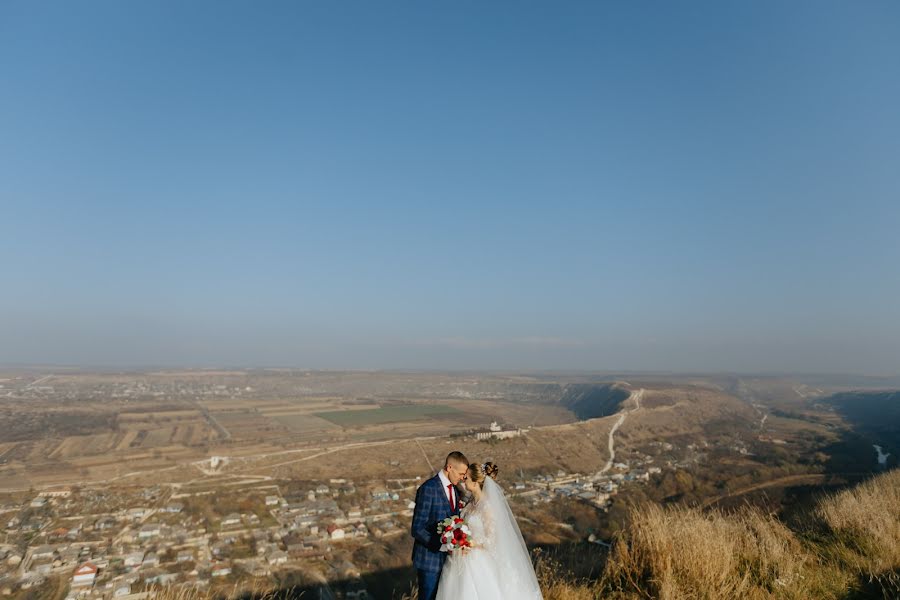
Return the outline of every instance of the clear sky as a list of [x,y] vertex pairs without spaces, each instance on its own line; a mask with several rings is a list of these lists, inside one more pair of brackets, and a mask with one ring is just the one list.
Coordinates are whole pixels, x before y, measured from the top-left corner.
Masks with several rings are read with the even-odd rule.
[[99,365],[260,365],[326,368],[641,369],[900,373],[900,3],[895,1],[611,2],[28,2],[0,2],[0,362]]

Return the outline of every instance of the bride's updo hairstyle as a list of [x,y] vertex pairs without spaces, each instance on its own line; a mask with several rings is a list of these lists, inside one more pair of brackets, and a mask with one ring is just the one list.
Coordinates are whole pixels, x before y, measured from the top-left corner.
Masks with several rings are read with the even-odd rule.
[[500,468],[492,462],[487,462],[482,464],[473,463],[469,465],[469,479],[482,487],[486,477],[490,477],[496,480]]

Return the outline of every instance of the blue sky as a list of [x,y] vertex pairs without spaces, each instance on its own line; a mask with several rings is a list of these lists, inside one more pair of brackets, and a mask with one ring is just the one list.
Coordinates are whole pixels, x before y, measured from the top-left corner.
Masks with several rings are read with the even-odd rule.
[[0,11],[0,362],[102,365],[269,365],[326,368],[639,369],[900,373],[900,63],[900,3],[809,2],[605,3],[144,2],[2,3]]

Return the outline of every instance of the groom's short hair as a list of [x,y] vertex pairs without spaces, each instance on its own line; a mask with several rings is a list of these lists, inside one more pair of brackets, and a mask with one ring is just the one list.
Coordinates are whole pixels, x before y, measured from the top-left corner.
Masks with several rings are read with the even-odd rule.
[[444,464],[445,468],[452,462],[457,464],[468,465],[468,460],[462,452],[458,451],[453,451],[448,454]]

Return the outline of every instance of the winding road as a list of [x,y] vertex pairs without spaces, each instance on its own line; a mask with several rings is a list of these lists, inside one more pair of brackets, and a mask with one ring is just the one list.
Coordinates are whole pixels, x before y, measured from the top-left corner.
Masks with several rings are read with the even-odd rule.
[[643,396],[645,390],[642,388],[628,397],[635,400],[635,407],[630,410],[620,412],[619,417],[611,429],[608,436],[609,459],[605,465],[600,471],[601,474],[608,472],[614,464],[615,456],[614,436],[617,431],[625,421],[628,415],[641,409],[640,402]]

